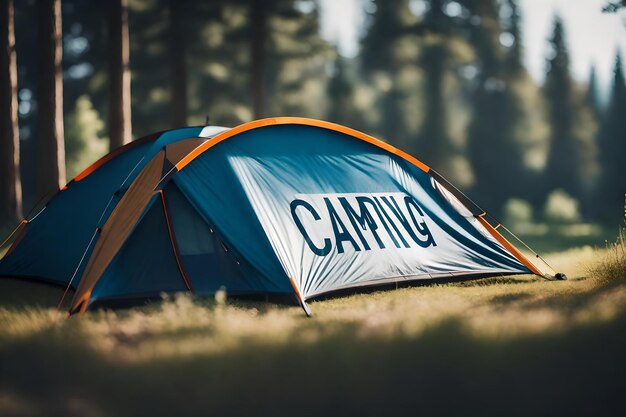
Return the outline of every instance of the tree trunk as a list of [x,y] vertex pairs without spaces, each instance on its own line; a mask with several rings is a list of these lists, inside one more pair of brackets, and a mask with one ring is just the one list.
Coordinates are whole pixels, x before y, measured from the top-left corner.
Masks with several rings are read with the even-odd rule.
[[170,75],[171,97],[171,117],[172,127],[181,127],[187,125],[187,85],[186,62],[186,45],[183,10],[186,0],[170,0],[169,4],[170,18]]
[[19,161],[19,148],[17,106],[17,76],[14,29],[14,18],[13,0],[2,1],[0,12],[0,228],[16,223],[22,217],[21,187]]
[[38,117],[36,153],[37,168],[36,181],[37,198],[40,199],[56,191],[66,183],[64,140],[62,67],[61,69],[62,49],[61,0],[37,0],[38,81],[37,103],[38,107]]
[[253,96],[253,113],[255,120],[264,117],[265,109],[265,64],[267,37],[267,0],[250,0],[250,7],[251,41],[251,80]]
[[131,141],[131,103],[129,59],[129,45],[127,0],[109,0],[109,76],[110,90],[108,124],[111,151]]

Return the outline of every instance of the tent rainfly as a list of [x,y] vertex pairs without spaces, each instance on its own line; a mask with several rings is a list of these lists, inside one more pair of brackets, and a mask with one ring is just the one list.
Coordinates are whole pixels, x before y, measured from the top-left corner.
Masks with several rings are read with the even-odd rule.
[[348,289],[420,280],[465,279],[498,275],[531,274],[552,277],[533,264],[498,232],[480,209],[433,170],[415,158],[379,140],[340,125],[309,119],[284,117],[259,120],[230,129],[211,126],[179,129],[144,137],[110,153],[77,176],[29,218],[23,221],[11,246],[0,263],[0,275],[56,283],[75,290],[70,313],[82,312],[95,306],[158,297],[163,293],[187,291],[201,295],[210,294],[225,286],[229,294],[285,296],[301,305],[309,315],[308,299]]

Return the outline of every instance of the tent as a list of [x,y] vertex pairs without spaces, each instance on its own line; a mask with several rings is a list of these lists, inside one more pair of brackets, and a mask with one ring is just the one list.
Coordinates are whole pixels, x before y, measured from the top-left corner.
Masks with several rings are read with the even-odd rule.
[[72,180],[29,218],[24,220],[10,249],[0,262],[0,275],[35,279],[75,288],[71,312],[81,312],[99,305],[157,297],[163,293],[187,291],[202,295],[212,294],[224,286],[229,294],[283,296],[298,302],[310,314],[306,300],[344,290],[418,280],[465,279],[497,275],[528,274],[547,276],[499,233],[483,211],[424,163],[384,142],[343,126],[317,120],[285,117],[259,120],[230,129],[209,126],[174,130],[141,138],[107,155]]

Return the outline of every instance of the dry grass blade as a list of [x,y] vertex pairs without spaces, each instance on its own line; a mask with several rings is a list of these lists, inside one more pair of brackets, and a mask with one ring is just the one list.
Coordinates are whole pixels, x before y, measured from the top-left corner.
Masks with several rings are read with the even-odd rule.
[[618,234],[617,240],[613,243],[607,242],[605,254],[597,265],[590,270],[590,274],[598,279],[608,282],[623,279],[626,277],[626,228],[621,228]]

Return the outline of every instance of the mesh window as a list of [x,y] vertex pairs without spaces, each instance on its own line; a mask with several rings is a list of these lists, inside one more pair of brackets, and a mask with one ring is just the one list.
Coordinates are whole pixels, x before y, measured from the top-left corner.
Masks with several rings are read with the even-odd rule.
[[237,259],[235,254],[223,244],[216,231],[212,229],[175,185],[171,183],[165,188],[165,195],[179,250],[184,268],[194,289],[198,293],[213,293],[223,285],[230,292],[245,292],[257,290],[244,277],[242,271],[242,262]]

